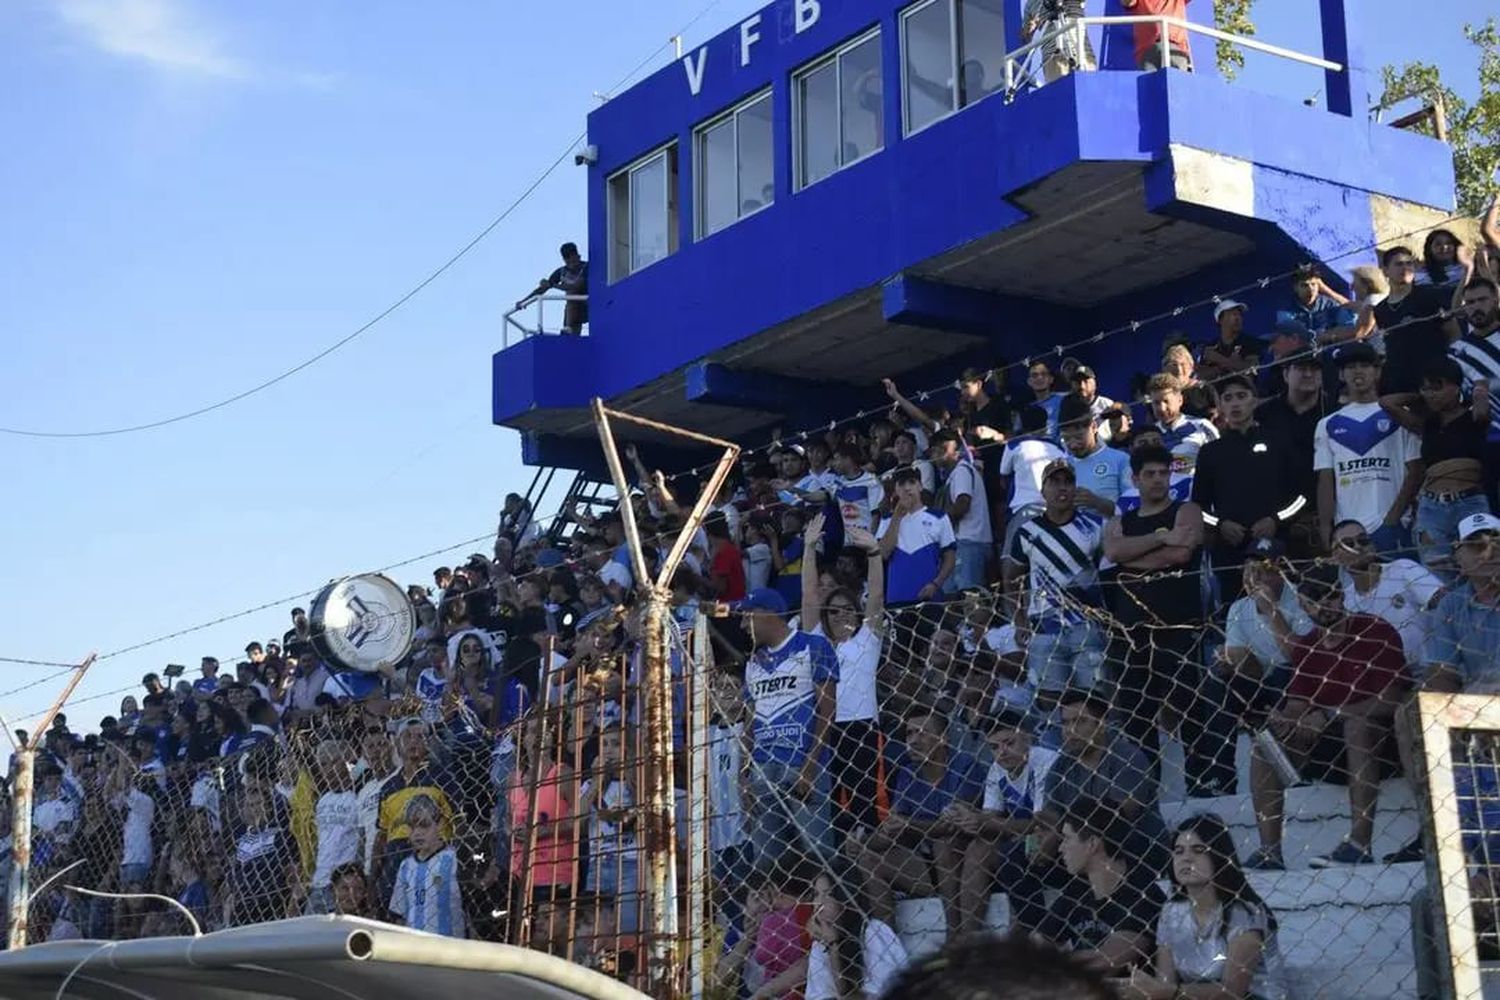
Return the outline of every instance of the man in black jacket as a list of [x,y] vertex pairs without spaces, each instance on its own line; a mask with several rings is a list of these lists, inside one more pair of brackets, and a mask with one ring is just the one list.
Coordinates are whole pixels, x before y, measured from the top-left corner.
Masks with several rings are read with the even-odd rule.
[[1248,373],[1225,377],[1219,384],[1219,409],[1226,425],[1219,439],[1205,443],[1199,452],[1192,497],[1203,508],[1205,524],[1214,529],[1210,555],[1219,587],[1218,600],[1226,605],[1239,597],[1242,590],[1241,574],[1245,553],[1256,540],[1282,537],[1286,524],[1306,502],[1299,491],[1300,479],[1295,465],[1296,449],[1286,437],[1262,426],[1255,420],[1256,395],[1253,382]]

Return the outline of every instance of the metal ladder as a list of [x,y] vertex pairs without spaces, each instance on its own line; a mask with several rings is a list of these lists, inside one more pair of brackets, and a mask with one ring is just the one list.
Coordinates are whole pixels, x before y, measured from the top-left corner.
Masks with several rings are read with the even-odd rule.
[[[586,515],[597,516],[615,509],[619,503],[611,485],[591,479],[581,471],[574,476],[557,508],[559,513],[575,509]],[[541,509],[559,469],[552,467],[537,468],[524,497],[534,517],[542,516]],[[553,544],[573,534],[578,525],[572,519],[559,516],[548,521],[544,535],[547,542]]]

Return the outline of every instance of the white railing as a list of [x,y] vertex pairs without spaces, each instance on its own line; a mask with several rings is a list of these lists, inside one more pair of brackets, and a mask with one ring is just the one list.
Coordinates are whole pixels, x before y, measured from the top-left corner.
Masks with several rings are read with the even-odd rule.
[[[509,348],[513,330],[519,340],[542,335],[557,335],[563,332],[559,323],[559,329],[548,331],[545,326],[543,305],[547,302],[588,302],[587,294],[570,294],[547,292],[529,296],[521,300],[504,314],[502,349]],[[529,325],[517,317],[521,314],[532,312],[534,307],[534,325]]]
[[1247,37],[1173,17],[1145,15],[1126,15],[1075,18],[1061,24],[1006,55],[1004,65],[1005,92],[1008,98],[1016,92],[1018,81],[1017,71],[1028,58],[1047,44],[1070,34],[1074,36],[1074,52],[1086,51],[1086,35],[1088,27],[1097,26],[1156,24],[1159,30],[1160,62],[1161,67],[1170,67],[1170,46],[1169,29],[1174,28],[1302,64],[1336,72],[1345,69],[1341,64]]

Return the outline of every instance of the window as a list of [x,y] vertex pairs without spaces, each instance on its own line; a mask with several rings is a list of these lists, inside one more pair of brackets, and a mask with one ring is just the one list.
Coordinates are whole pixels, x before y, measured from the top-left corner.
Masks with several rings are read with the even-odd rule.
[[611,177],[608,182],[610,244],[610,281],[619,280],[675,252],[677,248],[677,159],[675,146],[669,146],[645,157]]
[[696,136],[697,236],[703,238],[770,204],[774,199],[771,96],[767,92],[748,101],[698,130]]
[[793,77],[795,180],[799,190],[883,148],[883,108],[879,30],[873,31],[852,41]]
[[1005,42],[1002,0],[928,0],[902,13],[903,91],[903,116],[905,132],[910,134],[1002,88]]

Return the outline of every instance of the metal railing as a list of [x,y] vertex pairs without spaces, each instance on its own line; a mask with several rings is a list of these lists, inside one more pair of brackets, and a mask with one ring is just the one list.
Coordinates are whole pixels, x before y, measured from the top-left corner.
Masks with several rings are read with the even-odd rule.
[[[521,300],[504,314],[502,349],[509,348],[513,330],[519,340],[542,335],[561,335],[564,331],[560,328],[550,331],[545,328],[544,306],[545,302],[588,302],[588,295],[547,292],[529,296]],[[517,316],[533,311],[534,306],[534,326],[529,326]]]
[[1170,29],[1174,28],[1295,62],[1335,72],[1344,70],[1342,64],[1215,28],[1168,16],[1124,15],[1075,18],[1065,22],[1006,55],[1004,65],[1005,92],[1008,100],[1018,90],[1018,80],[1030,79],[1029,72],[1018,77],[1017,71],[1031,54],[1060,39],[1072,34],[1075,45],[1074,51],[1085,52],[1087,28],[1094,26],[1156,24],[1159,30],[1160,62],[1162,67],[1170,66]]

